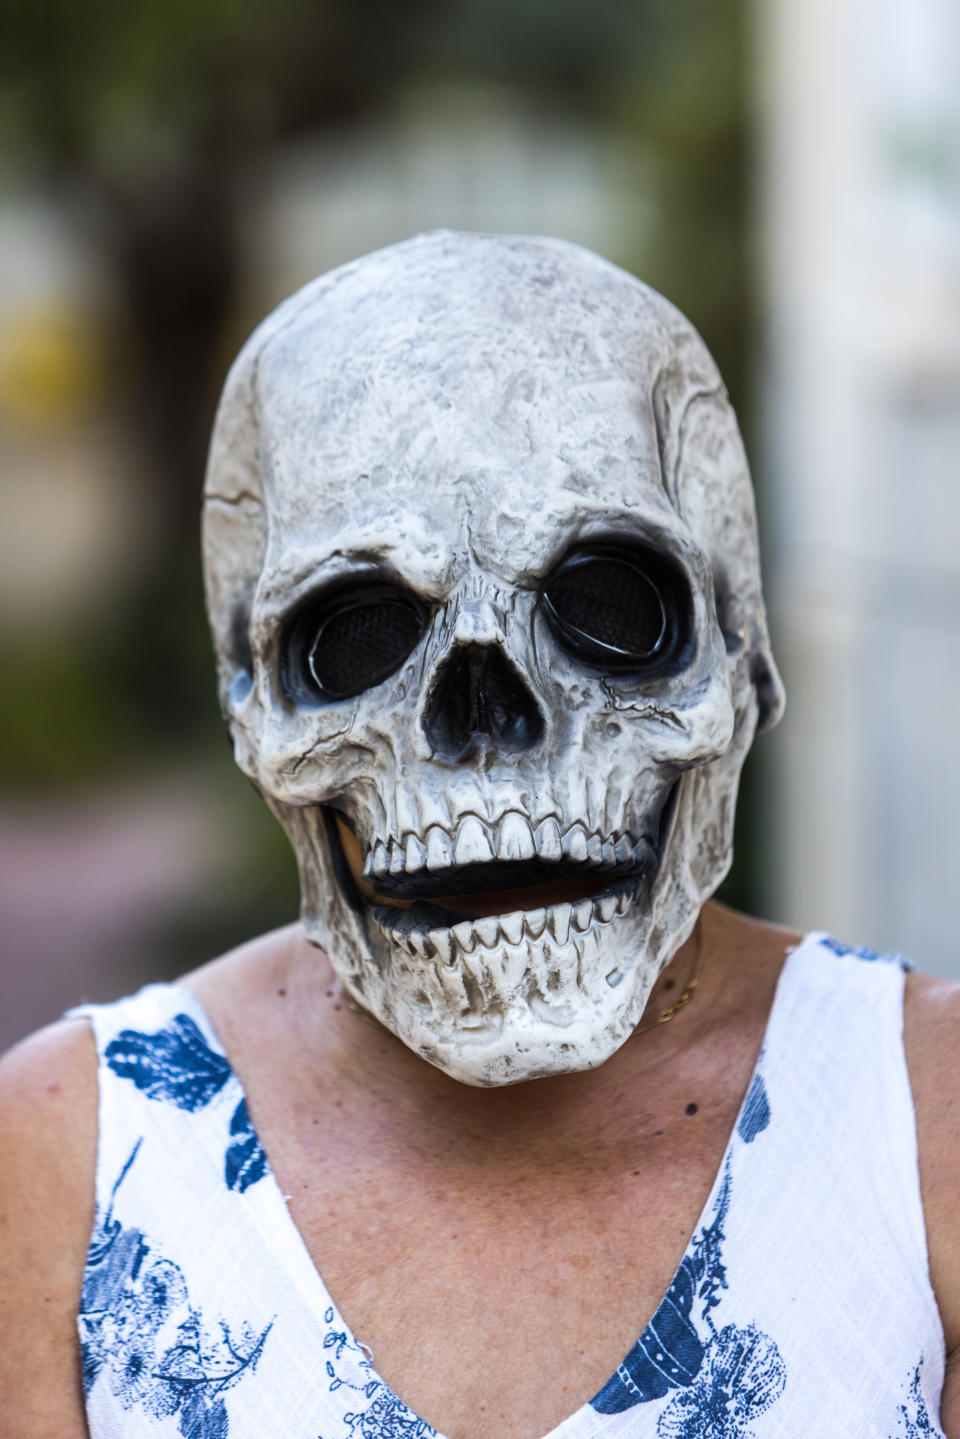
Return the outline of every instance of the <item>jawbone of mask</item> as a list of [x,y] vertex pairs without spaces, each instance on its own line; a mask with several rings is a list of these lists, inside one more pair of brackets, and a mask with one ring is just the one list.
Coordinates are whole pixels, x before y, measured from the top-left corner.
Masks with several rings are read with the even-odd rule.
[[419,1055],[465,1084],[498,1085],[599,1066],[634,1032],[656,980],[729,867],[738,774],[757,727],[777,719],[783,700],[766,637],[749,478],[732,411],[704,345],[679,313],[635,279],[578,247],[537,238],[436,234],[369,256],[301,290],[252,336],[228,378],[215,429],[205,497],[205,572],[223,704],[239,761],[284,825],[298,857],[305,934],[328,953],[344,990]]

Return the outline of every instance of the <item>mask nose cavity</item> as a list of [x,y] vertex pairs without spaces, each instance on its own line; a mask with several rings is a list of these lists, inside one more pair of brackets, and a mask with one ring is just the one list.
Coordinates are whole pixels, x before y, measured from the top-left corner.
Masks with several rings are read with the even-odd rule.
[[544,735],[544,722],[538,706],[524,679],[499,645],[466,644],[456,647],[439,666],[422,721],[424,731],[433,754],[444,759],[462,760],[479,750],[490,749],[504,753],[516,753],[532,748]]

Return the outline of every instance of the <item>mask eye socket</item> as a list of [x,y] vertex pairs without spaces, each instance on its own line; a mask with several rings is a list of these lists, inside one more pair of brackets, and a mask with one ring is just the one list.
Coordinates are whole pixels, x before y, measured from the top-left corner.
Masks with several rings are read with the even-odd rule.
[[578,549],[567,555],[545,580],[541,589],[541,606],[556,640],[570,653],[586,663],[610,673],[638,673],[661,672],[671,666],[689,641],[689,591],[674,561],[648,547],[602,547]]
[[284,686],[294,699],[310,702],[343,700],[376,686],[397,670],[414,648],[426,628],[427,615],[420,603],[408,592],[393,586],[379,584],[339,591],[306,606],[295,616],[284,642],[282,672]]

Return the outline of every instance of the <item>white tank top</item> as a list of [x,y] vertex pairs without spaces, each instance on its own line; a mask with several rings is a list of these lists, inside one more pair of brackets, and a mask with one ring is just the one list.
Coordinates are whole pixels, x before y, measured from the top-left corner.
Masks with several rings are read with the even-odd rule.
[[[669,1291],[614,1376],[545,1439],[941,1439],[938,1415],[944,1368],[944,1338],[930,1282],[918,1179],[915,1122],[902,1044],[903,967],[812,934],[790,955],[782,973],[760,1057],[708,1200]],[[78,1316],[91,1439],[418,1439],[437,1433],[378,1377],[371,1352],[349,1330],[300,1238],[249,1118],[244,1093],[202,1010],[184,987],[155,984],[116,1004],[73,1011],[92,1020],[100,1056],[100,1128],[96,1215]]]

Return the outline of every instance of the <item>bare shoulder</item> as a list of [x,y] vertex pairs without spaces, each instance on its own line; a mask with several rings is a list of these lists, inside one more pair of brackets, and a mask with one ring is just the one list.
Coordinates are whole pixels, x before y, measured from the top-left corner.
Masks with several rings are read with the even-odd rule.
[[941,1082],[949,1075],[960,1079],[960,981],[911,973],[906,978],[905,1004],[905,1042],[916,1102],[932,1102],[936,1113],[945,1114],[960,1104],[960,1094],[951,1091]]
[[[29,1271],[34,1276],[46,1255],[75,1243],[81,1267],[93,1219],[97,1128],[97,1058],[92,1034],[87,1020],[73,1019],[56,1023],[19,1043],[0,1060],[0,1215],[5,1242],[1,1251],[4,1262],[9,1258],[11,1238],[14,1251],[30,1246]],[[47,1242],[59,1235],[57,1245]]]
[[916,1111],[920,1177],[928,1241],[931,1277],[943,1324],[949,1363],[943,1393],[941,1421],[948,1434],[960,1433],[960,1226],[957,1209],[957,1195],[960,1190],[960,983],[912,974],[907,978],[904,1027],[905,1047]]
[[904,1013],[904,1042],[916,1112],[922,1181],[929,1228],[937,1204],[944,1199],[955,1214],[957,1185],[960,1180],[960,982],[909,973],[906,985]]
[[236,995],[244,999],[252,998],[276,983],[280,983],[289,970],[292,954],[305,945],[302,929],[297,922],[252,938],[182,977],[181,981],[204,1005],[214,1007],[222,997]]
[[778,924],[742,913],[715,901],[709,901],[703,913],[708,922],[711,940],[751,978],[763,976],[775,983],[788,952],[802,940],[802,934]]
[[204,1009],[246,1087],[250,1071],[245,1061],[248,1050],[253,1049],[256,1069],[266,1049],[265,1036],[275,1022],[283,1032],[289,1034],[289,1012],[303,996],[301,981],[304,970],[312,983],[319,980],[320,991],[332,976],[327,958],[308,943],[298,922],[258,936],[183,977],[182,981]]
[[93,1221],[97,1117],[96,1052],[88,1024],[82,1020],[64,1020],[25,1040],[0,1060],[0,1392],[3,1396],[4,1434],[9,1439],[37,1439],[55,1433],[63,1439],[86,1436],[79,1375],[76,1319],[86,1250]]

